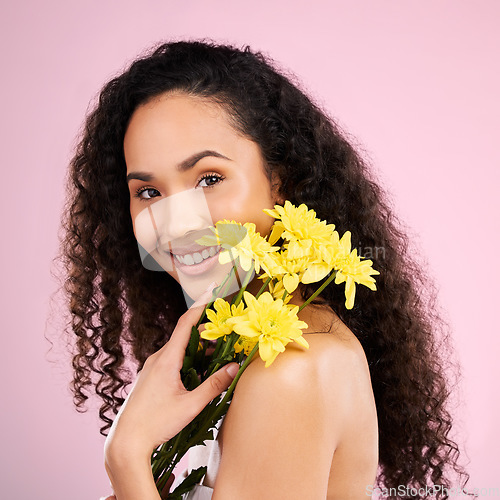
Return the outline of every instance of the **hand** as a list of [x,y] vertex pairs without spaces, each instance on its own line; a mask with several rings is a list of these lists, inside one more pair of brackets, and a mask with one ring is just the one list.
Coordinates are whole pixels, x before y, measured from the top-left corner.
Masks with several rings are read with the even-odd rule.
[[114,483],[122,478],[127,482],[126,477],[132,470],[140,469],[143,473],[154,449],[174,436],[196,417],[209,402],[229,387],[239,368],[238,363],[231,363],[223,367],[192,391],[187,391],[181,382],[180,373],[192,326],[196,324],[203,310],[203,304],[210,298],[211,290],[207,290],[189,310],[181,316],[168,342],[154,354],[148,357],[133,386],[112,425],[104,447],[106,469],[116,493],[120,494]]

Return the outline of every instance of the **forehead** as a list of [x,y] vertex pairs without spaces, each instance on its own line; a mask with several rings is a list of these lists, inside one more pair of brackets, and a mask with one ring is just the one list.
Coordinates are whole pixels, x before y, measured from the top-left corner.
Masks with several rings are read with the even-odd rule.
[[168,94],[157,97],[138,107],[131,117],[124,139],[124,149],[127,165],[152,161],[159,157],[167,157],[174,162],[179,162],[197,150],[217,150],[226,156],[242,154],[250,147],[259,149],[255,143],[246,138],[232,126],[230,117],[220,104],[204,99],[183,94]]
[[165,94],[154,98],[138,107],[132,115],[125,136],[125,143],[133,136],[150,134],[156,130],[160,133],[171,132],[201,132],[208,133],[222,129],[226,132],[237,134],[237,131],[231,126],[229,115],[221,105],[209,100],[183,94]]

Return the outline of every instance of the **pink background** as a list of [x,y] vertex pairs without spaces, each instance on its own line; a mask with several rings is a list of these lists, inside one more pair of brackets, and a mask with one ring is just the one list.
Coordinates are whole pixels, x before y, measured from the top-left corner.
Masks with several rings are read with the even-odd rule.
[[494,424],[500,410],[498,391],[498,285],[499,275],[496,251],[500,248],[497,193],[499,185],[499,73],[498,69],[500,4],[495,0],[394,0],[301,2],[297,1],[151,1],[137,2],[118,0],[75,2],[48,0],[3,3],[0,31],[2,51],[2,104],[1,123],[2,153],[2,324],[1,403],[2,407],[0,480],[2,497],[12,499],[89,500],[110,491],[102,463],[102,441],[94,411],[82,416],[74,411],[68,389],[69,371],[58,345],[50,355],[44,333],[53,336],[58,327],[56,304],[48,324],[49,298],[56,286],[50,275],[51,260],[55,254],[66,164],[89,102],[107,80],[153,42],[176,37],[209,37],[263,50],[297,74],[307,88],[363,146],[372,159],[382,183],[390,190],[397,211],[410,228],[439,285],[441,303],[454,330],[454,341],[462,366],[461,405],[456,412],[458,441],[466,446],[472,487],[499,487],[498,466],[499,434]]

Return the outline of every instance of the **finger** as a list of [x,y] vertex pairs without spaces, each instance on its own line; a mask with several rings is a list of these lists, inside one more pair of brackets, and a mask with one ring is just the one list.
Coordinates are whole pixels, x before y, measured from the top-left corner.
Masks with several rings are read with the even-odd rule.
[[212,282],[205,291],[191,307],[180,317],[177,325],[172,334],[170,339],[165,346],[165,348],[174,349],[183,357],[187,345],[191,334],[191,329],[198,321],[205,306],[211,297],[212,291],[216,285],[216,283]]
[[190,308],[202,306],[205,306],[209,301],[212,297],[212,295],[213,289],[218,285],[215,281],[210,283],[206,289],[191,306]]
[[240,367],[237,363],[230,363],[225,366],[212,375],[198,387],[191,392],[192,396],[197,398],[197,401],[201,409],[224,391],[228,389],[237,373]]

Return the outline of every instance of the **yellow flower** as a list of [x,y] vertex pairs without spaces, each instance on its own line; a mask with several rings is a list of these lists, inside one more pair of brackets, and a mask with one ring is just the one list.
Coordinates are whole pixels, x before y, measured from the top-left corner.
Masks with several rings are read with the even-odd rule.
[[292,297],[292,295],[287,292],[287,294],[283,300],[283,296],[286,290],[284,286],[282,281],[278,279],[275,283],[273,279],[269,284],[269,291],[275,300],[276,299],[282,299],[285,304],[289,302]]
[[228,335],[233,331],[231,322],[227,320],[243,315],[244,305],[242,301],[238,306],[232,305],[223,299],[217,298],[214,303],[215,312],[208,308],[206,312],[209,322],[204,324],[205,329],[200,335],[202,339],[210,340],[214,340],[220,337]]
[[349,256],[351,252],[351,234],[349,230],[345,232],[341,239],[339,239],[339,235],[335,230],[328,243],[320,249],[320,253],[322,259],[336,269],[338,269],[341,265]]
[[316,250],[315,258],[311,259],[302,277],[301,282],[307,284],[320,281],[324,278],[334,269],[338,268],[337,264],[344,261],[349,254],[350,250],[350,233],[346,232],[342,240],[339,240],[339,235],[337,231],[333,230],[329,236]]
[[305,204],[295,207],[291,202],[286,200],[284,206],[276,205],[274,210],[264,209],[267,214],[277,219],[274,224],[269,240],[272,245],[281,237],[289,241],[288,246],[289,258],[296,259],[314,254],[325,244],[328,242],[333,230],[335,226],[317,218],[314,210],[309,210]]
[[278,247],[272,247],[267,240],[260,235],[256,230],[255,224],[249,223],[242,224],[224,219],[216,223],[215,227],[210,227],[214,234],[205,236],[197,240],[197,243],[208,246],[220,245],[224,250],[219,255],[219,263],[224,264],[232,262],[238,258],[241,266],[245,271],[249,271],[253,261],[255,266],[255,270],[258,274],[262,266],[266,272],[270,272],[267,265],[267,255],[271,252],[278,250]]
[[354,304],[355,292],[355,283],[364,285],[372,290],[376,290],[375,279],[371,276],[381,274],[372,268],[372,260],[363,260],[357,254],[357,249],[351,250],[351,234],[348,230],[340,240],[329,249],[330,254],[328,258],[336,271],[335,284],[340,284],[345,281],[346,283],[345,292],[347,309],[352,309]]
[[341,239],[333,224],[328,224],[323,220],[318,219],[314,210],[309,210],[305,204],[296,207],[287,200],[283,206],[276,205],[274,210],[264,209],[266,213],[276,218],[269,240],[271,244],[275,242],[281,237],[288,241],[283,245],[283,250],[280,254],[272,255],[274,264],[272,268],[272,276],[280,279],[288,293],[294,292],[300,282],[307,284],[320,281],[328,275],[332,270],[336,270],[335,283],[339,284],[345,281],[346,308],[351,309],[354,303],[356,283],[364,285],[375,291],[375,281],[372,276],[380,273],[373,269],[371,260],[363,260],[357,254],[357,250],[351,250],[351,235],[349,231],[345,232]]
[[244,337],[240,336],[234,345],[235,352],[238,353],[242,351],[243,350],[245,355],[248,356],[251,352],[257,343],[259,341],[254,338],[252,338]]
[[302,280],[302,276],[307,270],[311,262],[306,256],[298,259],[292,259],[287,248],[283,251],[273,255],[274,265],[272,269],[272,276],[279,279],[288,293],[293,293],[296,289],[298,285]]
[[339,284],[345,281],[346,283],[345,293],[346,299],[346,309],[352,309],[354,303],[355,293],[355,285],[356,283],[364,285],[372,290],[376,290],[375,279],[370,275],[378,275],[380,273],[371,267],[373,261],[369,260],[363,260],[357,255],[357,251],[355,248],[337,271],[335,279],[335,284]]
[[253,341],[259,341],[259,354],[267,367],[273,363],[277,355],[285,350],[285,346],[292,340],[308,349],[309,345],[302,335],[302,328],[308,327],[305,322],[298,320],[297,313],[298,307],[284,304],[281,299],[274,299],[269,292],[265,292],[257,299],[245,290],[244,299],[247,305],[244,315],[231,320],[235,332],[244,337],[246,342]]

